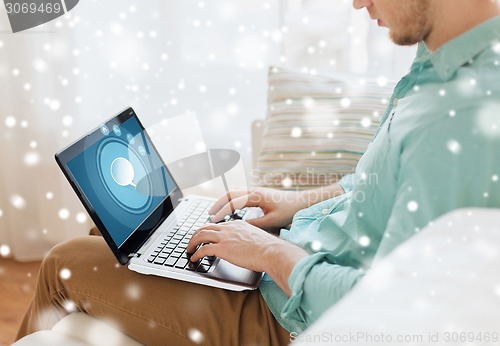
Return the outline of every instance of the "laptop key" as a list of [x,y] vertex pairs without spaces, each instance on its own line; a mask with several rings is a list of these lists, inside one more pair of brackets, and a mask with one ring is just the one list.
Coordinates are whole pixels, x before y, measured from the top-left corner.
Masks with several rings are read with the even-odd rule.
[[202,264],[201,264],[196,268],[196,272],[205,273],[207,273],[209,271],[210,267]]
[[210,262],[208,259],[204,258],[201,262],[201,264],[206,266],[209,267],[211,266],[213,262]]
[[163,265],[165,261],[165,259],[164,258],[160,258],[158,257],[154,262],[154,264]]
[[186,258],[180,258],[175,265],[176,268],[184,268],[188,263],[188,259]]
[[174,265],[178,258],[173,257],[169,257],[165,262],[164,265],[167,266],[174,266]]

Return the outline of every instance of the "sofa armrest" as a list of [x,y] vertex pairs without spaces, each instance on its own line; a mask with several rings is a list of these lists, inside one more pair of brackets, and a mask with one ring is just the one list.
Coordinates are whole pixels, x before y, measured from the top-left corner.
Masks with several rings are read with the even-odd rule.
[[293,345],[315,345],[319,343],[354,346],[359,345],[405,344],[432,345],[442,344],[452,332],[460,338],[445,343],[456,345],[470,345],[459,335],[491,337],[492,332],[498,334],[500,283],[497,275],[500,264],[500,233],[498,229],[500,209],[473,208],[452,211],[436,220],[416,235],[399,246],[391,253],[375,265],[353,290],[340,301],[324,313],[320,319],[301,335],[292,334]]

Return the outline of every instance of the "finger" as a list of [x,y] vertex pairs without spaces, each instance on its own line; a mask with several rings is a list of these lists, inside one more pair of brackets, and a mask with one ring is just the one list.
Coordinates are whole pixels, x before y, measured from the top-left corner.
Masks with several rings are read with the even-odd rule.
[[266,215],[257,218],[246,220],[245,221],[254,226],[259,228],[264,229],[268,228],[270,223],[270,218],[273,217],[269,215],[271,214],[264,214]]
[[218,258],[218,253],[217,251],[218,247],[217,245],[219,244],[209,243],[211,244],[206,244],[200,247],[195,253],[191,255],[190,259],[192,262],[196,262],[207,256],[217,256]]
[[212,216],[211,222],[217,222],[223,219],[224,216],[232,214],[234,210],[232,209],[241,209],[245,207],[255,207],[259,206],[260,201],[260,197],[255,194],[248,194],[250,195],[245,195],[234,199],[229,203],[220,208],[220,210]]
[[191,239],[197,235],[200,232],[204,230],[221,231],[221,227],[223,227],[225,223],[213,224],[215,223],[207,223],[207,224],[203,226],[198,229],[192,234]]
[[204,243],[216,243],[220,241],[220,233],[216,231],[212,230],[201,230],[201,231],[191,237],[191,238],[186,249],[187,254],[188,253],[193,253],[196,251],[196,247],[201,244]]
[[216,213],[224,206],[229,203],[229,201],[242,196],[250,194],[250,190],[246,188],[238,188],[240,189],[235,189],[224,195],[219,198],[210,209],[208,213],[212,215]]

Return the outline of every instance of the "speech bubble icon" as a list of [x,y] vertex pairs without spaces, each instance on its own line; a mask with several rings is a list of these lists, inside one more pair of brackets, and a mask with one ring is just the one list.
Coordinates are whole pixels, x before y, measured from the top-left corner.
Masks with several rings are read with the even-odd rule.
[[126,159],[122,157],[117,157],[112,163],[110,169],[111,175],[113,179],[118,185],[122,186],[126,186],[130,185],[136,188],[136,184],[133,181],[135,173],[133,165]]
[[63,15],[71,10],[78,4],[79,0],[46,0],[42,1],[36,0],[4,0],[6,10],[13,33],[29,29],[51,21]]

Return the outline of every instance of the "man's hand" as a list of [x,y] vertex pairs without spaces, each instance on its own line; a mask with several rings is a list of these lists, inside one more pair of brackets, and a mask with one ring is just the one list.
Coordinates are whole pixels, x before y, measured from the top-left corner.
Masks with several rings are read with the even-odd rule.
[[[187,248],[187,252],[192,254],[191,261],[195,262],[206,256],[217,256],[237,266],[260,272],[267,272],[284,291],[289,295],[288,278],[296,262],[309,254],[306,251],[244,221],[239,220],[218,224],[209,224],[201,228],[194,233]],[[200,244],[205,244],[197,250],[196,249]]]
[[337,184],[315,190],[301,191],[286,191],[264,188],[239,189],[230,191],[228,194],[219,198],[212,207],[209,212],[213,217],[211,221],[216,222],[222,220],[224,216],[229,215],[236,209],[241,209],[245,207],[259,207],[264,211],[264,216],[254,219],[248,220],[248,223],[262,229],[276,233],[282,228],[288,226],[291,222],[296,212],[313,204],[344,193],[343,189]]

